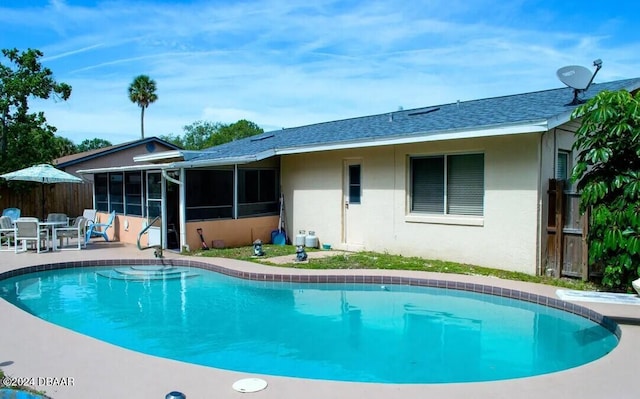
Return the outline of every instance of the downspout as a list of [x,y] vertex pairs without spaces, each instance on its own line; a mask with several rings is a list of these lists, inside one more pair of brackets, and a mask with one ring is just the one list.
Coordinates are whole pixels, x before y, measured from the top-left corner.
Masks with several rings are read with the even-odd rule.
[[541,133],[538,148],[538,194],[537,217],[536,251],[536,275],[541,276],[542,275],[542,253],[541,255],[542,247],[543,215],[543,195],[542,185],[543,163],[543,144],[544,136],[549,131]]
[[[167,180],[175,184],[180,185],[182,184],[182,182],[173,178],[168,175],[166,169],[162,169],[162,176]],[[183,170],[184,169],[180,169],[181,173]]]
[[186,224],[186,186],[184,183],[186,180],[186,168],[180,168],[180,180],[182,184],[179,184],[179,232],[179,249],[181,253],[184,248],[188,247],[187,241]]

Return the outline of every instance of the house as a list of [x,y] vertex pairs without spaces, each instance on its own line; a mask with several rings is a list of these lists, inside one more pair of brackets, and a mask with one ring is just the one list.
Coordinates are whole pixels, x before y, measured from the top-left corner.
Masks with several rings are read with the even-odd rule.
[[[176,150],[180,147],[155,137],[147,138],[87,151],[66,156],[55,159],[52,163],[56,168],[85,179],[85,184],[62,184],[48,185],[45,206],[45,213],[54,212],[61,212],[71,216],[81,215],[84,208],[92,208],[94,203],[93,174],[81,175],[75,172],[79,169],[134,165],[134,156],[165,152],[171,150]],[[42,192],[40,187],[36,187],[28,192],[16,192],[7,188],[0,189],[0,209],[18,205],[22,210],[23,215],[41,215]]]
[[156,137],[149,137],[141,139],[77,153],[58,158],[53,161],[53,165],[66,172],[92,181],[93,175],[89,174],[85,175],[80,175],[76,171],[80,169],[95,168],[111,166],[126,166],[134,164],[133,157],[141,155],[152,154],[164,152],[172,150],[179,150],[178,146]]
[[[548,255],[549,179],[566,180],[576,154],[572,149],[577,122],[571,121],[573,88],[556,89],[418,108],[273,131],[200,151],[171,151],[134,157],[137,162],[148,162],[146,166],[83,170],[96,175],[96,191],[105,194],[96,200],[98,209],[105,212],[116,209],[131,227],[139,213],[129,216],[127,198],[142,191],[127,178],[141,174],[147,190],[145,216],[161,216],[164,231],[170,223],[178,235],[175,246],[195,248],[200,246],[199,228],[207,242],[216,240],[228,246],[246,245],[258,238],[269,242],[271,231],[278,227],[280,193],[284,199],[284,221],[290,237],[299,230],[314,231],[320,242],[345,250],[368,250],[459,262],[533,274],[543,273]],[[602,90],[638,90],[640,79],[629,79],[591,85],[581,96],[586,100]],[[124,177],[124,188],[111,185],[114,175]],[[111,191],[122,192],[115,203],[111,203]]]

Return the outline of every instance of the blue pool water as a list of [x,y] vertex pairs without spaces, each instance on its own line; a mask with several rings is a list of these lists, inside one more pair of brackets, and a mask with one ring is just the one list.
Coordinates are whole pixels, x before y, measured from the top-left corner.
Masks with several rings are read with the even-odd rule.
[[0,399],[45,399],[46,397],[41,395],[20,390],[11,389],[7,388],[0,388]]
[[555,309],[512,299],[469,292],[422,287],[391,285],[282,283],[244,280],[205,270],[171,268],[171,274],[157,268],[123,266],[118,268],[91,268],[67,269],[27,274],[0,281],[0,296],[24,310],[60,326],[127,348],[152,355],[229,370],[305,378],[388,383],[438,383],[500,380],[543,374],[578,366],[604,356],[618,344],[616,336],[600,325],[585,318]]

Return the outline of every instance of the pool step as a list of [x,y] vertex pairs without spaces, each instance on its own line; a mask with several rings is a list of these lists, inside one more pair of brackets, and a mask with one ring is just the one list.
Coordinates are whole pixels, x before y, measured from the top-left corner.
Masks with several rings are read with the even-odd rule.
[[113,279],[126,280],[138,280],[142,281],[151,280],[156,280],[179,279],[198,276],[198,274],[193,272],[191,268],[186,268],[170,266],[160,266],[129,266],[111,269],[106,271],[99,271],[95,273],[100,276]]

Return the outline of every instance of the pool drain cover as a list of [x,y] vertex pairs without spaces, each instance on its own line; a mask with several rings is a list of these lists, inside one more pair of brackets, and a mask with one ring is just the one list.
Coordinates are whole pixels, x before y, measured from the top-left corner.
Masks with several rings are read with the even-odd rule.
[[256,392],[264,389],[267,387],[267,383],[265,380],[257,378],[246,378],[237,381],[232,385],[233,389],[239,392],[246,393]]

